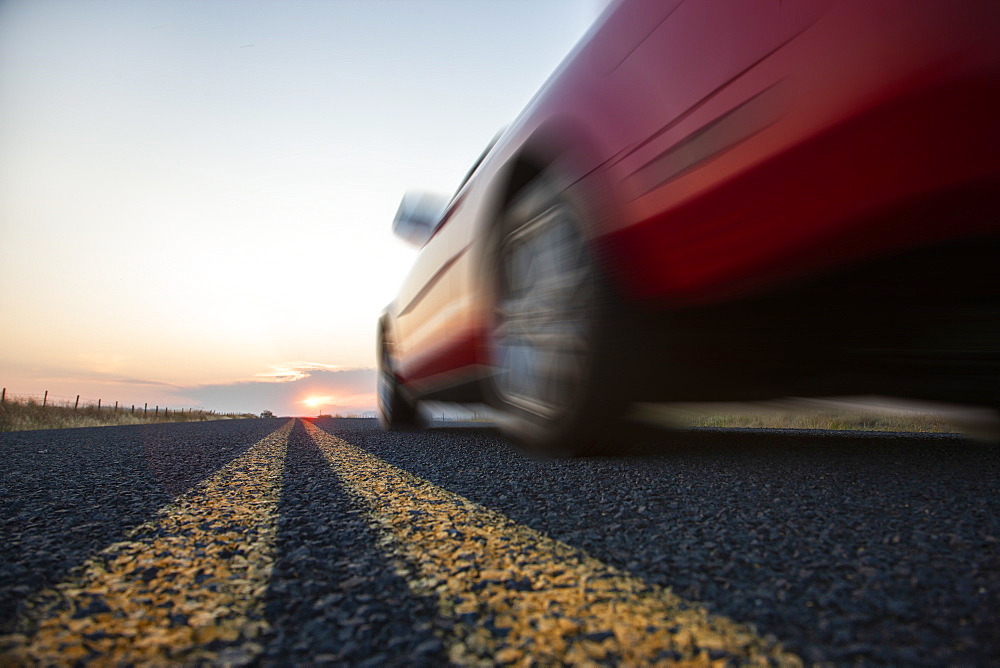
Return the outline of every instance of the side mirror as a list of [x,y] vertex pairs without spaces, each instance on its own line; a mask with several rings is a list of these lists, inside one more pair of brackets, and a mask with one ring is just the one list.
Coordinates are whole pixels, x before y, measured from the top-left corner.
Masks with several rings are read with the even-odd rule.
[[426,243],[440,224],[448,203],[448,198],[432,194],[417,192],[410,192],[405,194],[393,222],[393,233],[408,243],[419,247]]

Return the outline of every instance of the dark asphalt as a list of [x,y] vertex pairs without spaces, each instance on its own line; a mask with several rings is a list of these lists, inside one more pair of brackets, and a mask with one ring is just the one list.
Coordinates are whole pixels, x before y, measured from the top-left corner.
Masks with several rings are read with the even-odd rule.
[[[647,433],[625,456],[541,462],[519,454],[491,428],[443,426],[421,433],[383,433],[369,420],[316,420],[318,426],[388,462],[645,580],[775,637],[810,662],[910,665],[1000,665],[1000,450],[956,437],[744,430],[698,430],[675,433]],[[280,419],[0,434],[0,634],[14,629],[19,607],[36,591],[60,581],[68,571],[281,425]],[[449,623],[437,617],[434,602],[414,596],[377,549],[376,534],[297,425],[289,442],[278,515],[277,560],[264,602],[272,630],[258,661],[277,664],[301,662],[318,655],[333,663],[444,662],[446,654],[437,636]]]
[[19,605],[31,594],[58,581],[73,567],[104,547],[123,538],[128,530],[151,518],[156,510],[207,477],[284,423],[280,420],[217,421],[0,433],[0,618],[0,634],[10,631]]
[[320,425],[391,463],[638,576],[778,638],[808,661],[890,663],[899,665],[1000,664],[1000,450],[948,435],[915,436],[766,430],[704,430],[648,436],[623,457],[540,462],[520,455],[492,429],[438,428],[421,435],[380,433],[341,421]]

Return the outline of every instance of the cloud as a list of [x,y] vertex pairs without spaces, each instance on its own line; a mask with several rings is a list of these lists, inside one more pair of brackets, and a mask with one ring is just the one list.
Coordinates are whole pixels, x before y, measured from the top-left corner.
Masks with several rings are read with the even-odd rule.
[[152,386],[174,388],[179,387],[174,383],[151,380],[128,378],[116,378],[116,379],[104,381],[105,382],[119,384]]
[[42,396],[46,391],[50,400],[56,403],[75,402],[78,394],[83,404],[95,403],[100,399],[106,405],[112,405],[116,402],[126,405],[132,404],[141,405],[147,402],[152,406],[190,407],[195,403],[178,396],[189,388],[174,383],[82,369],[69,369],[52,365],[20,364],[3,365],[3,384],[9,396]]
[[17,369],[8,371],[3,379],[9,395],[21,394],[42,396],[43,391],[50,391],[49,398],[54,401],[74,401],[77,394],[82,395],[82,401],[94,403],[101,397],[107,405],[119,400],[124,405],[149,403],[151,408],[156,405],[174,408],[199,407],[217,412],[254,413],[270,410],[277,415],[314,416],[320,413],[351,415],[372,413],[375,409],[375,370],[311,362],[292,362],[274,366],[262,373],[229,382],[195,385],[174,383],[138,378],[92,370],[75,370],[67,373],[66,369],[29,367],[17,374]]
[[277,365],[273,365],[270,370],[256,374],[254,380],[259,378],[271,382],[293,382],[310,376],[312,371],[347,371],[353,368],[335,365],[303,361]]
[[108,374],[113,373],[122,367],[126,359],[123,355],[112,355],[96,353],[90,353],[88,354],[81,354],[77,356],[83,365],[87,370],[101,374]]
[[[333,414],[357,414],[375,411],[375,370],[370,368],[357,368],[337,369],[327,365],[312,364],[308,365],[290,364],[260,375],[261,380],[254,380],[180,388],[176,391],[187,400],[219,412],[259,412],[269,409],[277,415],[315,415],[321,412]],[[311,397],[320,400],[308,404],[304,402]]]

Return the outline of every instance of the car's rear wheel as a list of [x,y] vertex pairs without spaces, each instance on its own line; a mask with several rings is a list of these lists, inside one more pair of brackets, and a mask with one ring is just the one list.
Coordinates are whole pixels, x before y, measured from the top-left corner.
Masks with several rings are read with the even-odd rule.
[[625,406],[623,370],[619,362],[619,322],[615,322],[616,305],[583,236],[581,210],[549,178],[538,177],[525,187],[505,211],[494,246],[495,264],[490,334],[492,402],[503,411],[502,428],[514,441],[531,451],[554,456],[574,456],[612,450],[615,436],[611,433]]
[[409,429],[421,426],[421,420],[417,404],[406,396],[401,388],[393,365],[392,342],[383,331],[379,338],[379,366],[377,376],[377,404],[379,420],[384,429],[391,430]]

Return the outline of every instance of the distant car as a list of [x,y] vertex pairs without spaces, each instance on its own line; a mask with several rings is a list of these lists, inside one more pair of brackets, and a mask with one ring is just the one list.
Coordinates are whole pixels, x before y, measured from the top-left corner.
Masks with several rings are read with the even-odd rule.
[[378,323],[379,415],[388,429],[417,425],[421,400],[488,403],[500,411],[505,432],[529,450],[555,455],[576,455],[608,449],[616,421],[634,401],[731,400],[848,394],[882,394],[997,407],[1000,403],[1000,275],[1000,4],[995,1],[845,0],[816,1],[627,0],[613,3],[516,120],[489,146],[451,199],[406,195],[393,225],[397,234],[422,247],[406,280]]

